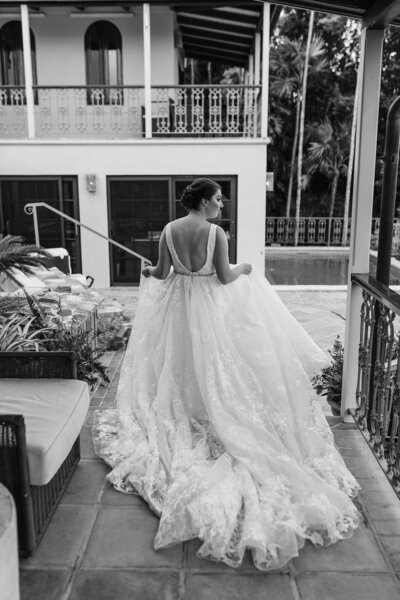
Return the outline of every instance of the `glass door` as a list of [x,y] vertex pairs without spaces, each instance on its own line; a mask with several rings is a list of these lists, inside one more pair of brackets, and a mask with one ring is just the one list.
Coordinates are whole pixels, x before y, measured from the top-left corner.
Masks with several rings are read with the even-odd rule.
[[[0,226],[2,235],[14,235],[23,236],[27,243],[35,243],[33,216],[25,213],[24,208],[27,203],[34,202],[44,202],[65,213],[79,221],[79,209],[76,177],[60,177],[30,177],[16,178],[12,177],[0,178]],[[70,255],[72,272],[81,272],[81,254],[79,228],[72,223],[44,208],[38,208],[38,219],[40,243],[45,248],[61,247],[66,249]]]
[[[108,177],[108,185],[110,237],[130,249],[149,259],[154,265],[157,261],[159,240],[162,230],[170,218],[170,183],[169,178],[134,178]],[[139,282],[141,265],[139,260],[121,249],[111,246],[111,279],[112,285],[130,285]]]

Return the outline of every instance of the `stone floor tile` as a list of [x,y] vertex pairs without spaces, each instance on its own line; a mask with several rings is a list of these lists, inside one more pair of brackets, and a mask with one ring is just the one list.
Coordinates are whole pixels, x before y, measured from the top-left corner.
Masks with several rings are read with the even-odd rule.
[[107,466],[103,461],[97,460],[81,460],[76,469],[60,502],[60,505],[83,505],[87,504],[91,505],[95,504],[106,474],[109,470]]
[[20,600],[60,600],[63,596],[69,580],[71,576],[71,569],[32,569],[22,568],[20,571]]
[[218,573],[207,574],[187,573],[186,578],[184,600],[294,600],[291,587],[289,576],[269,573],[249,574],[238,574],[235,570],[232,574]]
[[378,533],[382,535],[400,535],[400,519],[386,519],[382,520],[376,519],[374,521],[374,525]]
[[111,483],[106,482],[105,490],[101,498],[101,504],[104,506],[118,507],[119,506],[134,506],[141,507],[145,509],[149,510],[147,503],[143,500],[141,496],[137,494],[133,494],[123,493],[118,491],[113,487]]
[[40,566],[61,566],[66,567],[74,565],[79,554],[82,549],[82,545],[91,525],[93,509],[87,506],[83,507],[78,507],[58,506],[45,533],[41,542],[33,556],[27,559],[21,559],[21,566],[27,565]]
[[384,475],[383,473],[379,474],[375,474],[369,477],[356,477],[363,491],[374,491],[378,492],[382,494],[390,493],[390,489],[391,485]]
[[[215,572],[246,573],[250,572],[258,575],[261,571],[255,567],[250,550],[246,552],[242,565],[237,568],[233,568],[220,562],[216,562],[196,557],[196,553],[202,543],[199,539],[189,541],[185,544],[186,548],[187,566],[188,569],[199,570],[210,572],[215,571]],[[285,574],[289,573],[289,567],[285,566],[280,570],[273,571],[277,574]]]
[[341,541],[333,545],[324,548],[315,546],[308,542],[300,552],[300,556],[294,559],[294,567],[300,572],[316,571],[323,572],[336,571],[341,572],[387,572],[388,568],[379,548],[376,543],[372,534],[362,523],[350,539]]
[[400,594],[400,588],[396,586],[394,579],[386,575],[367,575],[339,573],[332,574],[324,573],[325,574],[305,575],[301,575],[296,578],[300,593],[300,597],[305,600],[375,600],[379,599],[386,600],[399,600]]
[[400,554],[400,535],[389,535],[387,536],[382,536],[382,541],[387,551],[392,554]]
[[68,600],[177,600],[179,596],[179,573],[170,571],[162,572],[150,572],[142,570],[102,570],[82,570],[78,573]]
[[[400,553],[393,553],[395,554],[390,554],[390,560],[394,569],[397,573],[399,581],[400,579]],[[400,595],[399,593],[399,597],[400,599]]]
[[97,407],[92,407],[94,408],[89,408],[83,427],[86,427],[91,429],[93,427],[93,423],[94,415],[97,409]]
[[89,459],[97,459],[101,460],[96,454],[94,450],[92,435],[92,430],[86,426],[81,429],[80,437],[81,457],[82,460]]
[[178,568],[182,566],[183,558],[183,549],[182,544],[163,550],[157,551],[153,550],[153,542],[158,525],[158,518],[147,508],[133,507],[129,506],[123,507],[106,507],[101,509],[96,521],[87,549],[83,563],[84,567],[118,567],[122,568],[141,567],[151,568],[168,566]]

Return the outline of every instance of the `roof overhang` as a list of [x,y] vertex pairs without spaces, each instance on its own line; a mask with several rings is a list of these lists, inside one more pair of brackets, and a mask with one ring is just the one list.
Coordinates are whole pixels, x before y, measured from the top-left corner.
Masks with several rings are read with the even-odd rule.
[[[255,33],[261,30],[262,22],[262,11],[264,0],[231,0],[228,6],[226,2],[215,0],[147,0],[151,6],[169,6],[176,14],[177,25],[181,34],[180,42],[187,57],[218,61],[237,66],[247,66],[249,55],[253,52]],[[277,3],[271,4],[271,30],[275,27],[281,11],[284,6],[340,15],[362,20],[364,27],[380,29],[390,24],[400,25],[400,0],[285,0],[283,4]],[[128,11],[144,3],[134,0],[28,0],[28,6],[33,10],[41,9],[45,10],[47,6],[71,6],[83,11],[106,6]],[[19,6],[22,0],[0,0],[0,9]]]

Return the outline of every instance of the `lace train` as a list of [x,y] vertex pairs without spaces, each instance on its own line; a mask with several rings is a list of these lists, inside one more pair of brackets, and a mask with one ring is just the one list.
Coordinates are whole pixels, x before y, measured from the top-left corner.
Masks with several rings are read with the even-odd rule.
[[142,283],[134,331],[126,352],[117,397],[117,408],[97,412],[94,430],[95,449],[113,469],[108,476],[115,487],[124,492],[139,493],[161,518],[154,544],[159,549],[194,538],[203,540],[197,556],[236,566],[241,565],[246,547],[251,549],[256,567],[263,570],[280,568],[299,552],[307,539],[318,545],[325,546],[350,536],[358,524],[358,511],[350,499],[360,489],[334,445],[332,434],[310,383],[310,376],[327,361],[326,357],[291,315],[261,274],[255,272],[227,286],[221,285],[214,274],[207,277],[187,277],[172,273],[163,283],[150,278]]

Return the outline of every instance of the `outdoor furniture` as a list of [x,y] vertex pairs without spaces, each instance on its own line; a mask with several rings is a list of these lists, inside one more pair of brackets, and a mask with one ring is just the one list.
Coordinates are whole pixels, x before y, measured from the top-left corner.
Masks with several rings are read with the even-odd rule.
[[16,504],[20,555],[29,556],[36,549],[80,458],[79,435],[89,408],[89,392],[86,382],[78,381],[75,356],[74,352],[0,352],[0,481],[11,491]]
[[15,503],[10,493],[4,486],[0,484],[0,582],[1,598],[4,600],[19,600],[20,596],[19,589],[18,548],[17,541],[17,528]]

